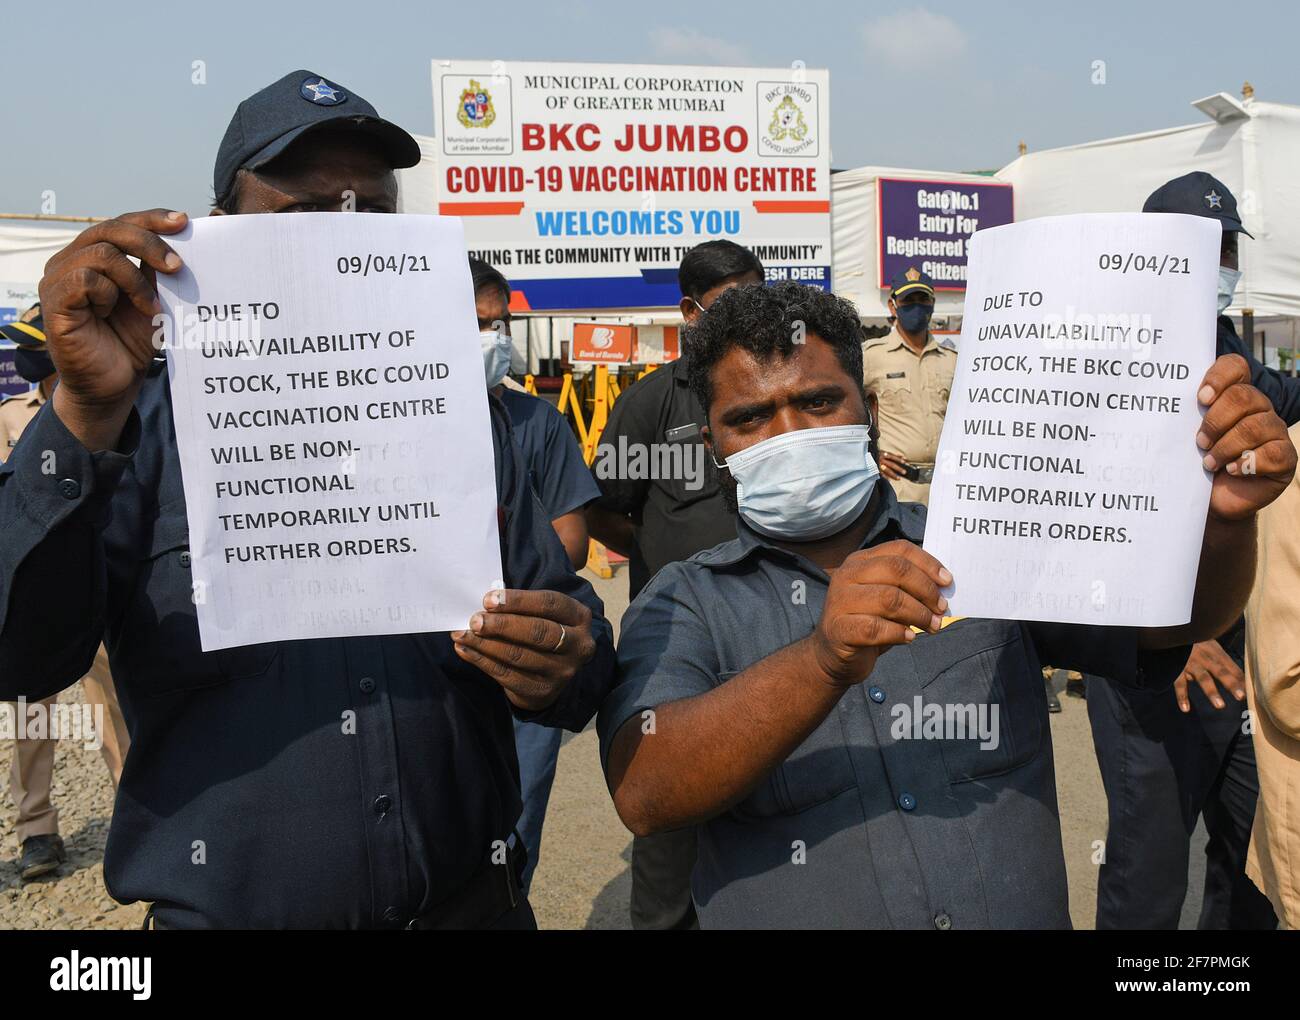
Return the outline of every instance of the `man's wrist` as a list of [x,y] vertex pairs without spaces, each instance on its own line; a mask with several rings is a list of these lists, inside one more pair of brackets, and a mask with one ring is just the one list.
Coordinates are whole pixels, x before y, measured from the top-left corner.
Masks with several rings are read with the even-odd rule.
[[120,401],[117,405],[98,405],[88,406],[78,402],[60,387],[56,387],[52,401],[53,411],[71,434],[91,453],[116,449],[133,405],[133,400]]
[[823,642],[819,640],[818,633],[815,631],[801,641],[803,657],[809,665],[809,671],[820,685],[841,694],[854,684],[852,679],[846,679],[842,674],[842,669],[831,654],[825,648]]

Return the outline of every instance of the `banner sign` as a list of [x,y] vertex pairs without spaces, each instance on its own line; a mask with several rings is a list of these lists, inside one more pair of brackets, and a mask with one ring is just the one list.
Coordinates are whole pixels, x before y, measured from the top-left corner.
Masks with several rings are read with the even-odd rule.
[[573,343],[570,361],[577,363],[606,364],[629,364],[632,359],[634,336],[634,327],[630,325],[581,322],[573,324]]
[[936,290],[965,291],[970,238],[977,229],[1013,223],[1013,192],[1010,184],[919,180],[881,177],[877,179],[880,288],[888,288],[896,274],[916,265],[933,278]]
[[469,250],[505,273],[515,289],[513,309],[556,310],[675,307],[680,299],[676,273],[684,252],[704,241],[729,238],[752,249],[765,265],[768,280],[794,280],[829,289],[831,278],[829,75],[826,70],[435,60],[432,65],[440,213],[463,217]]

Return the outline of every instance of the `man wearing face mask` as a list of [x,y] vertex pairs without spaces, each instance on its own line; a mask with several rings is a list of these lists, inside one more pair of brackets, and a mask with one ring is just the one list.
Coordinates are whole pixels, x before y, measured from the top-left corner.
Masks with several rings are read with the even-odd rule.
[[[0,471],[0,697],[44,698],[80,679],[103,639],[131,730],[132,748],[117,797],[104,862],[105,882],[118,901],[149,900],[155,928],[533,929],[537,923],[519,885],[525,854],[511,834],[521,812],[512,717],[582,731],[613,678],[612,630],[590,585],[575,575],[532,491],[502,405],[488,402],[504,587],[488,592],[462,630],[275,642],[206,652],[201,648],[192,589],[192,559],[170,388],[155,346],[156,275],[180,272],[182,260],[166,241],[189,222],[184,212],[153,208],[94,224],[48,261],[40,287],[48,341],[60,382]],[[350,89],[304,68],[287,74],[240,102],[215,150],[212,215],[395,213],[398,194],[396,171],[420,161],[417,141]],[[456,437],[435,431],[427,458],[436,471],[438,445]],[[210,847],[202,867],[191,862],[196,838]]]
[[1242,223],[1234,195],[1221,181],[1206,172],[1196,171],[1167,182],[1148,197],[1141,211],[1151,213],[1178,213],[1204,216],[1219,220],[1223,229],[1220,259],[1218,295],[1217,354],[1240,354],[1250,365],[1251,383],[1268,398],[1277,413],[1288,426],[1300,422],[1300,380],[1262,365],[1238,335],[1232,321],[1225,313],[1232,303],[1240,279],[1239,238],[1241,234],[1253,239]]
[[879,427],[880,471],[892,484],[899,501],[927,503],[939,441],[956,364],[956,350],[948,340],[941,342],[928,331],[934,309],[935,295],[932,278],[914,265],[896,275],[892,282],[888,306],[895,325],[889,334],[867,341],[863,349],[864,381],[871,412]]
[[[1209,405],[1200,427],[1216,467],[1191,623],[1159,632],[948,617],[941,589],[953,581],[945,567],[921,549],[926,511],[880,483],[870,443],[857,312],[844,300],[796,283],[733,290],[719,297],[692,332],[691,384],[707,416],[705,438],[723,471],[728,498],[738,511],[737,538],[661,570],[624,615],[619,649],[620,685],[605,699],[598,721],[606,776],[620,817],[637,835],[693,827],[700,843],[691,889],[702,927],[1066,927],[1070,918],[1040,657],[1085,668],[1133,686],[1167,686],[1186,656],[1185,642],[1219,631],[1241,611],[1253,577],[1255,511],[1277,497],[1294,473],[1297,453],[1238,358],[1219,358],[1198,389]],[[1240,462],[1250,449],[1259,474],[1243,475]]]
[[[1097,924],[1098,929],[1172,929],[1178,926],[1187,889],[1191,836],[1202,819],[1207,832],[1205,882],[1197,927],[1204,929],[1271,929],[1277,924],[1272,906],[1246,875],[1246,859],[1259,791],[1254,743],[1245,722],[1244,623],[1240,619],[1217,638],[1196,643],[1170,692],[1144,693],[1126,691],[1105,683],[1089,686],[1088,710],[1109,809],[1106,855],[1098,875]],[[1214,176],[1198,170],[1165,183],[1145,201],[1143,212],[1199,215],[1218,220],[1222,226],[1218,296],[1218,354],[1238,354],[1248,360],[1252,381],[1289,425],[1300,415],[1300,382],[1262,366],[1241,341],[1226,314],[1239,280],[1238,238],[1246,232],[1232,192]]]
[[[588,535],[583,508],[601,494],[584,461],[574,433],[560,413],[546,400],[506,386],[512,351],[509,304],[510,286],[505,277],[490,264],[471,256],[469,263],[473,282],[487,387],[504,404],[535,495],[560,539],[575,571],[587,561]],[[555,774],[562,731],[515,718],[514,725],[523,809],[516,829],[529,855],[520,881],[526,896],[539,860],[544,818]]]
[[[693,471],[648,478],[645,471],[620,472],[611,477],[598,477],[603,497],[588,507],[587,515],[593,537],[629,559],[629,599],[634,599],[659,569],[730,538],[734,533],[717,473],[701,442],[704,413],[688,383],[692,327],[719,296],[734,288],[762,286],[764,268],[753,252],[732,241],[721,239],[701,243],[690,250],[681,261],[678,276],[682,297],[678,305],[684,321],[681,358],[639,380],[616,400],[597,450],[597,463],[618,463],[618,457],[605,455],[623,448],[667,455],[668,464],[691,465]],[[630,915],[633,928],[655,930],[689,929],[697,926],[688,883],[695,856],[695,834],[687,829],[633,840]]]

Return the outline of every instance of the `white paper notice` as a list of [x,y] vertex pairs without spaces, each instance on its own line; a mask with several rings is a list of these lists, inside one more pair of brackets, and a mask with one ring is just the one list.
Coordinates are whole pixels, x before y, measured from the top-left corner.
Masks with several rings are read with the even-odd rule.
[[1221,228],[1216,219],[1168,214],[1090,214],[1036,219],[977,232],[973,237],[958,361],[937,459],[924,546],[953,572],[949,613],[961,616],[1146,627],[1182,625],[1189,620],[1211,484],[1195,439],[1202,413],[1196,393],[1215,353],[1215,304]]
[[345,212],[213,217],[195,220],[183,233],[167,238],[186,264],[174,278],[159,277],[173,408],[190,532],[191,564],[201,641],[205,650],[284,640],[463,629],[485,593],[501,579],[493,448],[473,294],[459,219]]

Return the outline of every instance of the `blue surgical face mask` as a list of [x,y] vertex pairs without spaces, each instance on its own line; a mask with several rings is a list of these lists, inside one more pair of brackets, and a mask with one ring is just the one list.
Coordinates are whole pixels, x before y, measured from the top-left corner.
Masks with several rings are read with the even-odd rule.
[[503,381],[510,368],[512,347],[510,334],[502,330],[491,329],[479,331],[487,386],[490,390]]
[[897,320],[900,327],[910,335],[922,334],[926,332],[933,313],[933,305],[918,303],[897,306]]
[[1237,270],[1228,267],[1220,266],[1218,280],[1218,312],[1221,316],[1231,303],[1237,286],[1242,274]]
[[760,442],[728,457],[724,464],[737,484],[736,493],[740,514],[752,529],[769,538],[793,541],[813,541],[833,535],[851,525],[866,508],[880,471],[869,451],[869,428],[865,424],[806,429],[785,433]]

